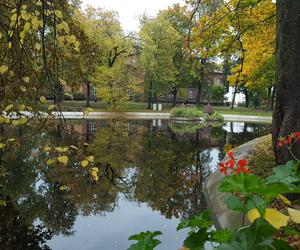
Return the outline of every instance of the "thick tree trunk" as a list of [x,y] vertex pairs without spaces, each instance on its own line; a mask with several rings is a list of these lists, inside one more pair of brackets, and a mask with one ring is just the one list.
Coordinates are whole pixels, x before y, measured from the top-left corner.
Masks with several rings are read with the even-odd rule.
[[86,107],[90,107],[90,84],[88,80],[86,83],[87,92],[86,93]]
[[[277,164],[283,164],[292,158],[288,151],[285,147],[277,148],[277,141],[278,137],[287,135],[293,132],[300,131],[300,72],[299,68],[300,58],[300,0],[277,0],[277,81],[278,85],[275,109],[273,113],[273,123],[272,127],[273,141],[273,145]],[[293,148],[294,155],[300,158],[300,143],[297,143]]]

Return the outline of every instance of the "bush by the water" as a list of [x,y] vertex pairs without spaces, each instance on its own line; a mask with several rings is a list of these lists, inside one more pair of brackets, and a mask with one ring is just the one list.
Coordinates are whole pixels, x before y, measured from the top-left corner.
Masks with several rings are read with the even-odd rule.
[[223,121],[224,119],[224,118],[221,114],[215,113],[214,113],[210,115],[207,114],[205,117],[205,120],[208,121]]
[[202,111],[194,107],[190,107],[192,108],[176,108],[172,109],[171,113],[171,117],[175,117],[190,118],[195,118],[202,117],[203,115]]

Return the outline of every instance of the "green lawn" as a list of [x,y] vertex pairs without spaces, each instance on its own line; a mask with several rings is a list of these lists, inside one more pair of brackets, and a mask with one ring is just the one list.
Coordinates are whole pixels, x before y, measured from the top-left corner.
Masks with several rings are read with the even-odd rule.
[[[263,109],[257,109],[241,107],[238,107],[233,110],[230,109],[230,107],[223,107],[217,106],[212,108],[215,110],[213,111],[223,114],[249,115],[264,116],[271,116],[272,112],[267,111]],[[83,111],[85,107],[85,101],[64,101],[61,105],[62,111]],[[147,109],[147,103],[126,102],[122,108],[122,111],[129,111],[133,112],[137,111],[144,112],[151,112],[151,110]],[[108,104],[101,102],[91,102],[91,108],[95,111],[110,111]],[[163,104],[163,112],[169,112],[172,108],[172,104]],[[53,104],[49,100],[46,105]],[[200,109],[203,110],[204,106],[200,106]]]

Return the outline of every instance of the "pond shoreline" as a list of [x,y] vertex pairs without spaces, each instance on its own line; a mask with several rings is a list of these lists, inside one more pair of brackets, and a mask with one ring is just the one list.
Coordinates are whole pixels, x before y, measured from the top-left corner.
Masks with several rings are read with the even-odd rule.
[[[219,192],[218,187],[224,177],[224,176],[218,169],[209,176],[204,184],[204,193],[207,204],[209,209],[212,213],[212,217],[216,228],[219,229],[224,229],[226,228],[235,230],[243,226],[249,222],[243,219],[245,219],[242,213],[236,212],[228,209],[225,202],[229,195],[228,193]],[[260,138],[260,137],[241,145],[233,150],[236,160],[245,159],[249,156],[250,151],[254,148]],[[226,155],[223,161],[225,162],[230,159]]]
[[[66,119],[171,119],[170,113],[166,112],[91,112],[85,117],[83,112],[53,112],[52,114],[58,117],[62,116]],[[225,114],[220,114],[224,117],[224,121],[232,121],[255,122],[263,122],[268,123],[272,122],[272,117],[258,116],[243,115]]]

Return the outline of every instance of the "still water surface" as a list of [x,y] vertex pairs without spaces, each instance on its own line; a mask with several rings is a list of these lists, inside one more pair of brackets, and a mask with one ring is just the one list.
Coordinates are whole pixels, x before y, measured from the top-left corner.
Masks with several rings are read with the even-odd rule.
[[[216,170],[217,163],[224,158],[224,147],[229,144],[238,145],[265,134],[269,133],[270,125],[238,122],[230,122],[214,126],[182,125],[173,123],[167,120],[111,121],[92,121],[68,122],[69,133],[66,137],[56,129],[33,136],[29,136],[25,132],[19,133],[22,143],[16,152],[11,152],[1,158],[7,162],[7,180],[3,192],[12,202],[5,208],[1,208],[1,241],[11,239],[25,234],[29,237],[21,237],[21,241],[41,243],[43,239],[49,248],[55,250],[126,250],[131,243],[127,240],[130,235],[147,230],[164,232],[160,239],[163,243],[156,249],[161,250],[175,250],[182,246],[187,231],[175,231],[180,220],[193,216],[207,208],[202,190],[203,184],[210,173]],[[80,170],[82,166],[65,167],[57,166],[47,167],[45,154],[41,154],[41,145],[46,142],[76,145],[80,142],[89,142],[89,152],[95,156],[95,164],[99,169],[100,180],[96,183],[90,181]],[[35,225],[36,227],[28,231],[27,225]],[[44,248],[34,247],[27,249],[47,249],[45,245]],[[10,249],[24,249],[16,245]],[[66,190],[59,190],[62,185],[66,186]]]

